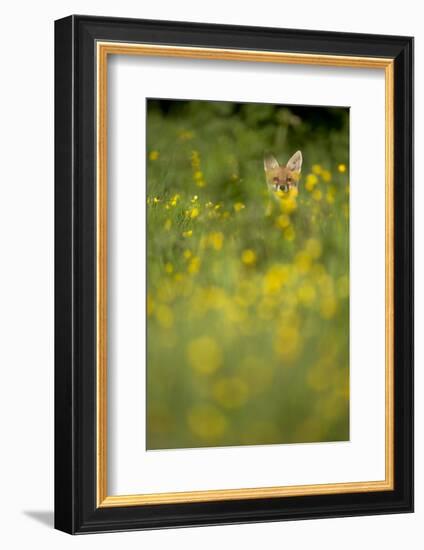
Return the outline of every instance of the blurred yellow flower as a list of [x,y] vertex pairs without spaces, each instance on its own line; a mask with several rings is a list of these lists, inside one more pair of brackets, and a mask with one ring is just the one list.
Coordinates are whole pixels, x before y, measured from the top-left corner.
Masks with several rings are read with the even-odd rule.
[[179,133],[179,139],[182,141],[186,141],[190,140],[194,137],[194,133],[192,131],[186,130],[181,130]]
[[288,325],[286,326],[282,325],[277,331],[274,341],[274,348],[276,352],[281,359],[289,362],[295,359],[299,353],[301,345],[301,337],[300,333],[296,327]]
[[224,238],[224,236],[222,232],[212,232],[214,233],[210,233],[208,237],[208,241],[211,246],[214,250],[219,251],[222,249]]
[[286,214],[289,214],[296,210],[297,206],[296,196],[294,194],[291,196],[286,196],[281,199],[280,202],[282,212]]
[[245,206],[243,203],[239,202],[238,202],[233,205],[235,212],[239,212],[246,207]]
[[322,250],[322,246],[321,241],[315,238],[311,238],[306,241],[306,243],[305,248],[307,252],[313,259],[317,259],[321,256]]
[[191,341],[188,345],[187,350],[187,357],[191,367],[197,372],[204,375],[208,375],[213,373],[219,369],[222,365],[222,353],[220,348],[215,340],[208,336],[203,336]]
[[242,252],[241,259],[244,264],[248,266],[254,265],[255,264],[257,259],[256,255],[254,251],[250,249],[247,249]]
[[283,285],[288,282],[291,274],[291,271],[288,265],[282,264],[275,264],[269,268],[264,277],[263,289],[266,294],[271,294],[279,292]]
[[346,171],[346,165],[342,163],[338,165],[338,171],[341,173],[345,173]]
[[185,259],[190,259],[192,256],[192,254],[191,250],[187,249],[185,251],[184,249],[183,255]]
[[203,179],[203,175],[202,171],[198,170],[194,172],[193,176],[196,181],[199,181]]
[[323,170],[322,174],[321,176],[324,182],[329,183],[331,181],[332,177],[331,172],[327,170]]
[[297,292],[297,295],[300,303],[306,305],[310,305],[315,301],[316,297],[316,293],[315,288],[311,285],[307,284],[300,287],[299,288]]
[[192,236],[193,232],[192,230],[189,230],[182,233],[182,235],[183,237],[188,238]]
[[335,200],[335,194],[331,190],[327,192],[326,196],[326,200],[328,204],[334,204]]
[[198,217],[199,215],[199,210],[196,206],[189,211],[189,215],[191,219],[194,219]]
[[179,199],[180,199],[180,195],[178,194],[177,194],[171,199],[170,204],[173,208],[174,207],[176,206]]
[[197,257],[193,257],[190,262],[187,269],[188,273],[192,274],[196,274],[199,272],[201,263],[200,259]]
[[312,261],[311,257],[308,252],[305,251],[301,251],[296,254],[294,262],[299,273],[304,274],[308,272],[310,270]]
[[321,174],[323,170],[321,165],[317,164],[313,164],[315,165],[312,165],[312,173],[318,175],[320,175]]
[[222,436],[226,430],[227,422],[224,415],[215,407],[211,405],[204,404],[192,407],[188,412],[187,419],[190,430],[198,437],[207,441],[210,440],[214,440]]
[[321,201],[322,199],[322,191],[320,189],[316,189],[313,193],[312,196],[315,201]]
[[276,223],[279,228],[284,229],[290,225],[290,217],[286,214],[282,214],[277,218]]
[[313,190],[318,183],[318,179],[316,175],[312,173],[311,173],[306,176],[305,187],[308,191],[313,191]]
[[163,304],[159,304],[155,309],[155,315],[158,322],[162,327],[168,329],[172,327],[174,323],[174,318],[172,310],[169,306]]
[[191,163],[193,168],[196,168],[200,166],[200,156],[198,152],[199,151],[193,150],[191,153]]
[[149,293],[147,295],[147,316],[149,316],[149,317],[153,314],[154,310],[154,303],[153,299]]
[[336,314],[337,308],[337,302],[333,295],[328,295],[323,298],[320,304],[320,313],[322,318],[327,320],[332,318]]
[[228,377],[226,378],[222,378],[215,382],[212,389],[212,394],[215,400],[223,407],[229,409],[235,409],[241,407],[246,403],[248,396],[248,387],[245,381],[238,377]]
[[149,159],[152,161],[154,161],[158,159],[159,157],[159,151],[155,150],[152,150],[149,154]]
[[170,274],[173,273],[174,269],[173,264],[169,262],[168,261],[165,265],[165,269],[166,273]]
[[283,236],[284,234],[284,239],[288,241],[292,241],[294,240],[296,235],[293,226],[289,225],[284,231]]

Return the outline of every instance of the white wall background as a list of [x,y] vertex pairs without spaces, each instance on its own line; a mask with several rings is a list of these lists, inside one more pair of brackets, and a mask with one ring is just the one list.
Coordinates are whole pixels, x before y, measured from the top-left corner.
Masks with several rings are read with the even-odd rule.
[[[16,0],[3,6],[1,32],[0,95],[0,365],[2,376],[0,387],[0,543],[7,549],[30,547],[43,548],[114,548],[116,544],[126,548],[209,548],[239,546],[245,548],[274,547],[348,550],[373,547],[418,549],[422,547],[424,515],[424,402],[422,398],[424,347],[424,290],[420,283],[424,277],[424,217],[417,215],[416,227],[416,389],[416,514],[405,515],[277,523],[73,537],[52,530],[53,479],[53,20],[74,13],[130,17],[360,32],[414,35],[416,39],[416,150],[418,159],[424,147],[423,117],[424,77],[424,32],[420,2],[414,0],[375,2],[364,0],[345,2],[333,0],[298,0],[290,4],[275,0],[252,2],[217,0],[206,2],[195,0],[157,0],[151,3],[126,0],[30,1]],[[416,173],[416,201],[418,214],[424,201],[423,181],[424,171],[418,160]]]

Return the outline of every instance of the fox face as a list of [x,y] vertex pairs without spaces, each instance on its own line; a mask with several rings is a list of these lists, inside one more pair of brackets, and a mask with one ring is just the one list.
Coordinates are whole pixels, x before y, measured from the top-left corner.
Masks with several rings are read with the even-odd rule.
[[264,158],[264,167],[267,185],[270,190],[278,196],[282,193],[288,193],[293,188],[297,188],[300,177],[302,162],[302,155],[301,151],[297,151],[289,160],[285,166],[280,166],[277,160],[271,155],[266,155]]

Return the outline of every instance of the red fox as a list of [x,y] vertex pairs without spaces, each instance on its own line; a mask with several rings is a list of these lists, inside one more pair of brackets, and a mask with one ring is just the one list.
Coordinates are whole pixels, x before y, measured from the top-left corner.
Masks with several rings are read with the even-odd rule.
[[297,188],[300,177],[302,162],[302,155],[301,151],[297,151],[289,160],[285,166],[280,166],[274,156],[270,155],[265,155],[264,160],[264,166],[267,184],[270,192],[278,196],[282,196],[282,193],[288,193],[293,188]]

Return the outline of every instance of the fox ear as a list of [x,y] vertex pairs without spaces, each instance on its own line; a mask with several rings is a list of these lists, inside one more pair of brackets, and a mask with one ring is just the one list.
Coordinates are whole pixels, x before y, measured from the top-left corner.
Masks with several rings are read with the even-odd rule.
[[291,171],[299,172],[301,171],[302,161],[302,155],[301,151],[297,151],[289,160],[287,163],[286,167]]
[[279,164],[275,157],[269,154],[268,154],[264,156],[264,168],[265,172],[279,168]]

